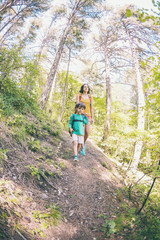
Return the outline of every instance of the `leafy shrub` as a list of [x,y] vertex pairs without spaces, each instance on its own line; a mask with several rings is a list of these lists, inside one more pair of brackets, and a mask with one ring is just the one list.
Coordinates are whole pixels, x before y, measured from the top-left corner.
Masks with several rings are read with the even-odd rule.
[[[31,112],[36,108],[38,107],[36,96],[35,92],[29,90],[27,86],[27,82],[24,81],[25,77],[24,77],[28,71],[30,71],[28,67],[25,65],[26,61],[22,55],[21,47],[15,47],[14,49],[6,50],[5,48],[1,49],[0,54],[0,73],[1,71],[0,80],[0,107],[6,116],[13,114],[15,111],[22,112],[28,111]],[[33,81],[35,76],[39,76],[37,71],[34,75],[34,71],[33,71],[29,73],[32,77],[32,83]],[[31,84],[30,87],[32,87]]]
[[41,150],[40,144],[39,140],[36,140],[33,138],[32,137],[30,141],[28,141],[29,147],[32,151],[37,152],[40,150]]

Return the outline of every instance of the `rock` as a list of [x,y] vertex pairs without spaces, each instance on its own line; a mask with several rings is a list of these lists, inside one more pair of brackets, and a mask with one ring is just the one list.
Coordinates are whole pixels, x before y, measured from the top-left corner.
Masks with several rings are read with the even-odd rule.
[[41,198],[44,199],[48,199],[48,196],[44,193],[45,194],[41,194]]

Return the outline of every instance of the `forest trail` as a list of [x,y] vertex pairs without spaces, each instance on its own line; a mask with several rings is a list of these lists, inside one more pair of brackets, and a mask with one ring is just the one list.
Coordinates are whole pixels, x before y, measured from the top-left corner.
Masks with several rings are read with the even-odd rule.
[[[32,240],[39,240],[43,239],[52,240],[97,240],[118,239],[116,238],[107,238],[100,229],[104,221],[103,215],[109,220],[114,219],[116,213],[119,209],[121,203],[117,197],[117,190],[124,185],[123,178],[119,172],[118,167],[104,155],[102,151],[89,140],[86,144],[86,156],[80,156],[77,165],[74,164],[71,138],[67,132],[63,130],[60,136],[55,137],[47,133],[36,140],[28,142],[18,143],[11,137],[8,129],[6,135],[4,131],[5,126],[0,125],[0,146],[5,157],[3,161],[3,171],[0,171],[0,190],[1,194],[0,205],[0,209],[7,218],[1,222],[0,231],[0,236],[3,240],[10,239],[19,240],[23,239]],[[54,204],[59,207],[62,218],[58,220],[57,226],[46,225],[45,213],[48,211],[46,207]],[[38,141],[38,151],[31,150],[29,146],[35,147]],[[7,154],[5,154],[5,149],[7,149]],[[33,232],[35,237],[33,239]]]
[[[73,159],[71,138],[67,134],[63,136],[63,142],[59,151],[62,156],[59,160],[64,162],[66,166],[62,180],[58,182],[59,195],[58,200],[56,196],[53,202],[57,202],[58,206],[63,209],[63,213],[66,217],[66,226],[56,228],[55,232],[57,239],[62,240],[86,240],[107,239],[111,239],[104,236],[100,231],[101,226],[103,222],[103,218],[97,216],[102,215],[107,217],[107,219],[113,219],[119,207],[119,203],[116,198],[118,188],[122,187],[123,183],[122,176],[119,175],[116,165],[111,162],[101,151],[99,148],[89,141],[86,143],[86,156],[79,155],[79,160],[75,166]],[[69,156],[65,156],[64,149],[69,153]]]

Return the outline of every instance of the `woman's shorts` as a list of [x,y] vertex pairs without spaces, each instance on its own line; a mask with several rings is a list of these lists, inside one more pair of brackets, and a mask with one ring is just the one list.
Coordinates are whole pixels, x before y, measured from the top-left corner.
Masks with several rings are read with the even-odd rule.
[[78,144],[84,144],[84,136],[80,135],[72,134],[72,141],[77,141]]
[[91,116],[87,116],[89,124],[91,121]]

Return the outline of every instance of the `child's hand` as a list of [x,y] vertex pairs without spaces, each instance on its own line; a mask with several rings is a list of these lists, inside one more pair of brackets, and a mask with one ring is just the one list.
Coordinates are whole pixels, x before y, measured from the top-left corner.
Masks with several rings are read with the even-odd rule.
[[71,128],[69,128],[69,132],[72,133],[73,131],[73,129]]
[[83,114],[86,118],[88,115],[87,113],[83,113]]

